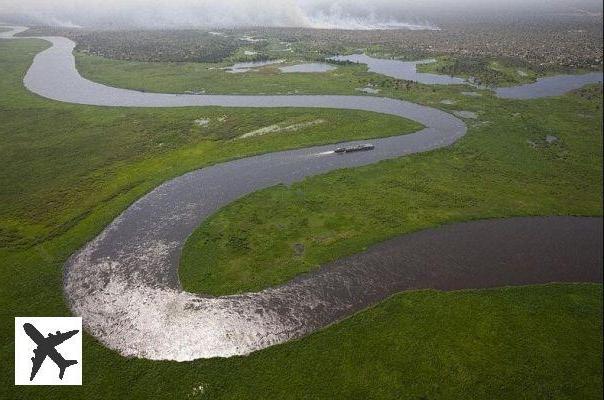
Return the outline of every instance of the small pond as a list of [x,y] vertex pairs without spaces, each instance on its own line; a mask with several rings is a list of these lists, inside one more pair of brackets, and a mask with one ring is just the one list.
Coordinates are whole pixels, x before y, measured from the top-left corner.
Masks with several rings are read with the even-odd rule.
[[284,73],[322,73],[331,71],[337,68],[333,66],[325,63],[303,63],[305,64],[300,64],[282,67],[278,68]]

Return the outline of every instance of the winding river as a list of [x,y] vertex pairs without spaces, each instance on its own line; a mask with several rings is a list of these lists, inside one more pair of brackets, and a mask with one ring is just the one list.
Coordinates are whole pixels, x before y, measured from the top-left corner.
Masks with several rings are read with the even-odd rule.
[[398,79],[408,80],[425,84],[438,84],[443,85],[466,84],[466,80],[462,78],[430,73],[422,73],[417,71],[417,65],[428,64],[436,61],[432,59],[417,61],[405,61],[390,59],[383,59],[371,57],[365,54],[354,54],[350,55],[342,55],[329,58],[335,61],[343,61],[367,65],[369,72],[373,72]]
[[[129,207],[98,236],[70,258],[64,267],[64,289],[68,304],[74,314],[81,316],[88,332],[107,346],[125,356],[184,361],[202,358],[242,355],[307,335],[402,290],[429,288],[453,289],[564,281],[601,281],[601,218],[526,218],[468,223],[406,235],[371,248],[367,252],[331,263],[312,273],[301,276],[284,285],[257,292],[230,296],[212,297],[183,291],[178,278],[179,257],[187,237],[206,219],[222,207],[249,193],[281,183],[289,184],[328,171],[371,164],[379,161],[448,146],[467,133],[463,121],[443,111],[395,99],[363,96],[261,96],[197,95],[145,93],[105,86],[83,79],[76,69],[73,54],[74,42],[62,37],[42,37],[53,45],[36,56],[24,79],[25,86],[31,91],[49,99],[71,103],[107,106],[148,107],[215,106],[240,107],[302,107],[337,108],[372,111],[408,118],[422,123],[425,128],[412,134],[373,140],[375,151],[350,154],[334,154],[332,145],[266,154],[223,163],[192,172],[164,183]],[[9,38],[26,28],[15,28],[0,37]],[[569,246],[583,251],[568,252]]]
[[[405,61],[390,59],[381,59],[368,56],[364,54],[354,54],[332,57],[331,60],[353,62],[367,65],[370,72],[378,73],[398,79],[409,80],[425,84],[438,84],[442,85],[469,84],[466,79],[445,75],[417,72],[417,65],[434,62],[436,60],[410,61]],[[602,83],[603,79],[602,71],[573,75],[564,74],[541,78],[535,82],[516,86],[496,88],[495,95],[500,98],[511,99],[532,99],[562,95],[570,91],[578,89],[587,84]]]

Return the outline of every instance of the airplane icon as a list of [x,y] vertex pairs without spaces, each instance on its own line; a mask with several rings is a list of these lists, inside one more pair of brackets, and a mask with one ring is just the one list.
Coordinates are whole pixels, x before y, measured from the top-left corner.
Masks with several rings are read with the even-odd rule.
[[46,339],[31,323],[25,323],[23,327],[27,335],[37,344],[37,348],[33,350],[35,355],[35,356],[31,358],[33,364],[30,379],[31,382],[36,375],[46,357],[50,357],[53,362],[60,368],[59,378],[62,380],[66,368],[70,366],[79,363],[75,360],[67,360],[54,348],[79,332],[79,330],[74,330],[63,333],[57,331],[55,335],[49,333]]

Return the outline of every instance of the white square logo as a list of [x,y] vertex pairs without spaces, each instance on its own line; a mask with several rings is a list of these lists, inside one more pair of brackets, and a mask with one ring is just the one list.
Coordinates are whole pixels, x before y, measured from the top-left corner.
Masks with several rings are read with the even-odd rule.
[[15,317],[15,385],[82,385],[82,320],[78,317]]

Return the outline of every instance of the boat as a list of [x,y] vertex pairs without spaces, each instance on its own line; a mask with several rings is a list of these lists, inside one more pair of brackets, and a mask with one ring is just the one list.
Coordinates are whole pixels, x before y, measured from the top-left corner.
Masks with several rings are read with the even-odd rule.
[[359,144],[361,145],[357,145],[348,147],[339,147],[334,150],[335,153],[340,153],[338,154],[347,153],[362,151],[367,151],[372,150],[376,147],[372,144]]

